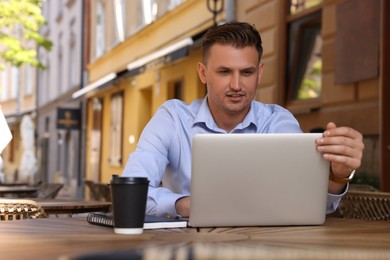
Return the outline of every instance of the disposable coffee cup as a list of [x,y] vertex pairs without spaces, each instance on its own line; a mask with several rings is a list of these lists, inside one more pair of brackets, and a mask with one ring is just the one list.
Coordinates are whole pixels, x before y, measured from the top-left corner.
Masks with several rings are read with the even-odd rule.
[[149,182],[147,178],[141,177],[120,177],[114,174],[110,183],[111,187],[114,228],[114,232],[118,234],[139,234],[143,233],[143,229],[145,214],[148,186]]

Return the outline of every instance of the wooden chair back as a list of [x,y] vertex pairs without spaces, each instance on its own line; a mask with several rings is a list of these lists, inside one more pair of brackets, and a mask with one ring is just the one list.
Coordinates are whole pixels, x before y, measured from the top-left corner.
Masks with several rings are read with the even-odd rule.
[[57,183],[43,183],[39,185],[37,195],[38,198],[56,198],[56,197],[63,186],[63,184]]

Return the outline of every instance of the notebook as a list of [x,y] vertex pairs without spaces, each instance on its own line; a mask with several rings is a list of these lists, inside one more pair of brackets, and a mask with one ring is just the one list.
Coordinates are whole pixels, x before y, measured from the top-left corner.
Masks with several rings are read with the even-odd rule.
[[[175,228],[180,228],[187,227],[187,221],[182,219],[177,219],[161,217],[149,215],[145,215],[144,229],[152,229]],[[113,216],[110,214],[96,213],[89,213],[87,216],[87,223],[103,226],[114,228],[114,223]]]
[[192,166],[191,197],[189,226],[198,227],[247,226],[313,225],[319,225],[324,223],[326,214],[326,206],[329,171],[329,164],[316,149],[315,140],[323,135],[318,133],[302,134],[199,134],[194,136],[192,151]]

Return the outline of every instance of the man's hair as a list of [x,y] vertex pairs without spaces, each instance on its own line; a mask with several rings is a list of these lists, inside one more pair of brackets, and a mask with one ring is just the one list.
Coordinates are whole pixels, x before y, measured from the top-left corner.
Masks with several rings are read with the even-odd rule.
[[260,62],[262,56],[263,50],[262,45],[262,41],[259,33],[254,26],[247,23],[241,22],[229,22],[231,23],[226,23],[211,29],[203,36],[203,41],[201,46],[202,50],[203,58],[203,62],[206,63],[208,58],[211,47],[215,44],[230,45],[236,48],[243,48],[249,46],[254,46],[258,53],[258,61]]

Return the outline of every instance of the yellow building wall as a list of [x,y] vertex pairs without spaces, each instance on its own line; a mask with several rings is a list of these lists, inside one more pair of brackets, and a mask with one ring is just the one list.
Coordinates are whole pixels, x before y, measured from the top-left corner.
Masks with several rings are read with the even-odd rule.
[[[100,181],[106,183],[111,179],[112,174],[121,174],[126,164],[128,157],[135,149],[143,129],[160,105],[164,103],[169,97],[169,89],[174,81],[181,80],[183,84],[182,92],[184,101],[190,103],[195,99],[204,97],[205,90],[197,76],[196,63],[202,59],[199,47],[190,51],[189,55],[169,64],[154,68],[135,76],[124,78],[94,95],[103,97],[101,154],[100,169]],[[149,25],[132,37],[108,52],[101,58],[88,65],[89,81],[93,82],[111,72],[118,72],[125,69],[127,64],[181,39],[198,33],[212,26],[212,15],[207,9],[206,1],[200,0],[187,0],[178,7],[172,10],[155,22]],[[121,167],[113,167],[109,165],[110,139],[110,99],[112,94],[117,91],[123,91],[124,102],[123,107],[123,132],[122,163]],[[87,146],[86,179],[91,179],[91,167],[89,163],[90,145],[90,138],[92,130],[92,107],[91,103],[88,107],[87,134]],[[220,18],[224,17],[223,13]]]
[[[190,36],[194,35],[208,28],[212,25],[212,15],[208,10],[205,0],[188,0],[164,15],[156,21],[148,25],[139,32],[108,52],[104,56],[88,65],[89,77],[91,83],[106,75],[111,72],[115,72],[120,71],[126,68],[127,64],[181,39]],[[91,37],[92,41],[91,46],[94,46],[93,37]]]
[[[129,154],[136,149],[135,148],[141,134],[142,130],[151,117],[151,106],[153,102],[153,95],[155,83],[155,75],[154,71],[149,71],[136,77],[130,78],[122,83],[120,87],[125,87],[124,98],[123,135],[122,158],[122,166],[118,173],[121,174],[126,164]],[[109,179],[111,176],[107,174],[102,177]],[[132,143],[129,142],[131,135],[134,138]]]

